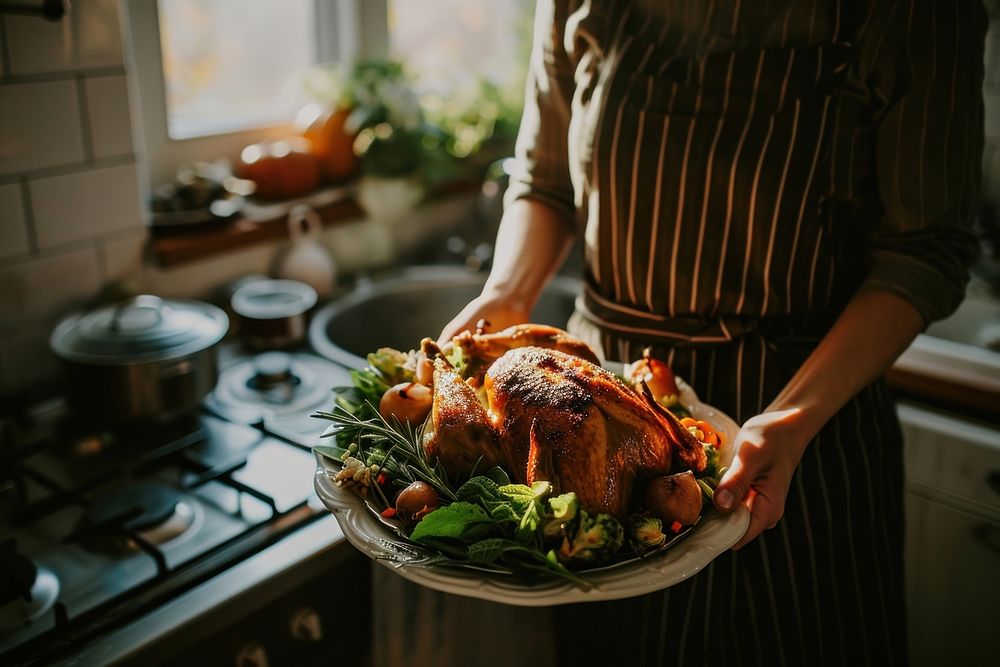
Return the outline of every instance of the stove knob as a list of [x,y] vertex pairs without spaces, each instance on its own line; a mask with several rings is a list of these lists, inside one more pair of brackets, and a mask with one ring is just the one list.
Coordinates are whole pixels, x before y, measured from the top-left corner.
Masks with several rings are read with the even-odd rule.
[[236,654],[234,663],[236,667],[268,667],[269,663],[267,652],[263,645],[259,642],[255,641],[250,641],[242,646]]
[[254,359],[254,365],[255,375],[253,379],[258,386],[271,386],[282,383],[286,383],[293,379],[292,366],[292,355],[282,352],[267,352],[257,355]]
[[320,642],[323,638],[322,625],[320,617],[316,611],[309,607],[303,607],[294,613],[290,620],[290,631],[293,638],[300,641],[315,642]]

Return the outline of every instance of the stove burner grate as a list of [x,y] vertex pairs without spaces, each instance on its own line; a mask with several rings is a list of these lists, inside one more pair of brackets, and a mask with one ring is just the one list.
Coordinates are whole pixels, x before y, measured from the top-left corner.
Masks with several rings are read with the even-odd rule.
[[100,495],[90,503],[85,512],[85,520],[92,526],[102,526],[118,523],[123,529],[141,531],[164,523],[174,514],[180,500],[180,494],[175,490],[163,484],[141,481],[126,485]]

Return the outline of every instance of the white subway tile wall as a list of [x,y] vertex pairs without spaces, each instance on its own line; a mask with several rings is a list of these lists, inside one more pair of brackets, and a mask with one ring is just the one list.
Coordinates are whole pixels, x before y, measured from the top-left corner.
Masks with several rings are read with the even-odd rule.
[[29,246],[26,223],[24,217],[24,206],[21,195],[21,187],[18,182],[0,186],[0,259],[28,254]]
[[110,167],[33,180],[30,184],[31,201],[34,213],[34,224],[38,245],[42,249],[101,236],[110,233],[140,226],[142,217],[134,163],[120,166]]
[[61,21],[49,22],[31,15],[9,15],[5,17],[6,39],[10,60],[11,74],[20,75],[70,71],[122,66],[123,56],[118,13],[118,0],[86,0],[73,3],[69,15]]
[[[117,0],[85,0],[73,3],[69,17],[53,24],[35,16],[0,14],[0,270],[0,396],[8,395],[54,375],[58,367],[48,348],[48,333],[60,317],[92,300],[108,279],[121,277],[126,271],[141,271],[141,248],[145,234],[133,149]],[[106,261],[109,248],[117,248],[115,262]],[[119,245],[126,238],[131,240],[127,248]]]
[[67,309],[78,307],[95,294],[100,286],[96,249],[93,245],[75,250],[35,258],[31,261],[0,268],[0,326],[0,330],[9,333],[8,328],[19,327],[25,321],[37,318],[46,320]]
[[144,269],[143,258],[146,242],[146,235],[144,230],[131,230],[119,235],[110,235],[104,239],[99,248],[99,265],[101,272],[101,278],[103,282],[133,280],[140,276]]
[[133,149],[128,97],[125,76],[88,78],[85,83],[85,91],[94,159],[109,157],[130,154]]
[[72,80],[0,85],[0,175],[80,162],[84,159],[84,147],[76,83]]

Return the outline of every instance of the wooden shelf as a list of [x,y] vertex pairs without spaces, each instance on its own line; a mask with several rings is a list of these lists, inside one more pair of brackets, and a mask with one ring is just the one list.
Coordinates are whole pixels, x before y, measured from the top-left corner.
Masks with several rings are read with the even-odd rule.
[[[261,220],[240,218],[230,221],[211,222],[176,230],[154,228],[151,234],[150,249],[157,264],[163,267],[174,266],[256,244],[269,242],[288,237],[286,215],[282,214],[272,218]],[[364,218],[365,212],[352,196],[315,208],[325,227],[336,225]],[[457,180],[435,188],[429,195],[429,199],[433,199],[472,192],[480,187],[480,182],[475,180]]]

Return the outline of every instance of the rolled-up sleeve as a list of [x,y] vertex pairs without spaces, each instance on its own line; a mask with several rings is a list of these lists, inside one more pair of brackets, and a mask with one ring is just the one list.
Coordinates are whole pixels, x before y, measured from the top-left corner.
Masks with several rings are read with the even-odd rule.
[[983,142],[983,65],[986,16],[979,0],[910,0],[898,4],[878,45],[887,61],[877,68],[887,105],[876,127],[876,172],[883,213],[871,233],[871,266],[862,290],[889,291],[912,303],[927,323],[950,315],[960,304],[979,247],[972,230],[980,183]]
[[523,114],[516,144],[515,165],[505,197],[506,206],[519,199],[532,199],[549,206],[573,227],[575,219],[574,193],[568,165],[568,133],[573,85],[573,75],[563,43],[563,36],[567,14],[566,3],[562,0],[538,0],[536,7],[533,42],[528,70]]

